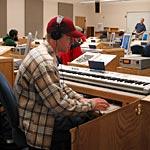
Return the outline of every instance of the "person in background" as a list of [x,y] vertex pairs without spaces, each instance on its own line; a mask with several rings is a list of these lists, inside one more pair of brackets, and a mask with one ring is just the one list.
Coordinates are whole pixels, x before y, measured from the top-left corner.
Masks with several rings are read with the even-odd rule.
[[[66,65],[70,62],[77,58],[78,57],[83,54],[83,53],[80,46],[82,43],[86,41],[86,36],[83,34],[84,35],[79,38],[74,38],[72,39],[72,43],[69,51],[67,52],[60,51],[58,54],[58,57],[57,57],[60,64],[64,64]],[[83,33],[83,29],[81,27],[77,26],[75,26],[76,30],[82,33]]]
[[82,35],[78,40],[80,43],[81,44],[86,41],[86,35],[84,33],[84,29],[83,29],[80,27],[79,26],[75,26],[76,30],[82,33],[83,33],[83,37]]
[[4,37],[3,38],[4,45],[9,46],[16,46],[16,44],[17,46],[16,41],[18,41],[18,31],[16,29],[12,29],[8,32],[10,33],[8,34]]
[[135,35],[135,38],[142,39],[142,36],[145,31],[146,31],[146,27],[144,23],[144,18],[141,18],[140,23],[137,23],[135,27],[135,30],[133,31],[133,35]]
[[80,124],[84,122],[84,121],[87,116],[88,112],[92,111],[101,110],[105,110],[109,107],[109,103],[103,99],[97,98],[88,99],[77,93],[67,86],[64,81],[60,81],[59,71],[57,67],[57,61],[56,56],[59,51],[67,52],[69,50],[72,43],[72,38],[79,38],[84,35],[75,29],[72,20],[66,17],[58,16],[53,18],[48,22],[47,27],[47,42],[43,42],[37,47],[31,50],[27,55],[20,66],[17,74],[14,86],[14,90],[15,94],[18,99],[18,104],[20,123],[20,128],[25,132],[27,143],[33,147],[42,149],[59,150],[71,150],[71,139],[69,129]]

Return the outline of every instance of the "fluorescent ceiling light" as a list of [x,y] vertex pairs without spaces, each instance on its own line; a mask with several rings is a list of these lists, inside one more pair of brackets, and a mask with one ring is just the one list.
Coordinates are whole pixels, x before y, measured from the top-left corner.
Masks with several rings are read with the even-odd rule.
[[80,3],[89,3],[102,2],[121,2],[132,1],[134,0],[80,0]]
[[132,0],[101,0],[101,2],[120,2],[125,1],[123,2],[128,1],[134,1]]
[[101,0],[81,0],[80,3],[92,3],[99,2]]
[[84,0],[80,1],[80,3],[95,3],[95,1],[93,0]]

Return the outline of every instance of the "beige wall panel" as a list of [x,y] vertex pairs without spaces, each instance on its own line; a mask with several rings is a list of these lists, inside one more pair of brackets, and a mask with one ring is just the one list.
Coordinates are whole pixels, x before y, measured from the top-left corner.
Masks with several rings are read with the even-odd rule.
[[68,17],[72,19],[73,21],[73,4],[65,3],[58,2],[58,15],[60,15]]
[[38,38],[42,38],[43,36],[43,0],[25,0],[25,35],[29,34],[28,33],[28,32],[32,32],[32,33],[34,37],[36,30],[38,33]]
[[4,36],[7,32],[7,0],[0,0],[0,37]]

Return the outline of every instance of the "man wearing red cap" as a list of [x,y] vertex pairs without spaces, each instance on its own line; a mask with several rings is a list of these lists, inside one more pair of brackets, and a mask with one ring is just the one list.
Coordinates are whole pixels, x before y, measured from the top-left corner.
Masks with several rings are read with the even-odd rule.
[[[86,112],[93,110],[105,110],[109,105],[105,100],[98,98],[86,99],[74,91],[65,84],[60,82],[60,78],[57,66],[56,56],[59,50],[66,51],[70,49],[72,38],[79,38],[83,34],[77,31],[74,26],[72,21],[68,18],[60,16],[51,19],[47,26],[47,42],[43,43],[36,48],[32,49],[27,55],[23,61],[18,71],[15,83],[14,90],[16,95],[18,99],[18,103],[20,120],[20,128],[25,132],[27,143],[31,146],[42,149],[59,150],[70,150],[70,139],[65,143],[69,144],[65,147],[63,139],[66,139],[66,136],[70,137],[69,132],[69,128],[79,124],[78,118],[82,113],[86,114]],[[76,122],[72,125],[69,125],[69,121],[70,119]]]

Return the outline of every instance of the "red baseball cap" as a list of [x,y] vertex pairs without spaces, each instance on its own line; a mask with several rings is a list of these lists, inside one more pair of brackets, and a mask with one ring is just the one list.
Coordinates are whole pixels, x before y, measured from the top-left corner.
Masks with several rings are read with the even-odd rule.
[[[84,34],[76,30],[75,26],[74,26],[73,22],[70,18],[59,16],[57,17],[55,17],[51,19],[47,25],[47,33],[49,33],[49,34],[54,31],[58,29],[59,27],[60,32],[67,35],[68,36],[75,38],[79,38],[83,36],[84,36]],[[59,22],[57,21],[59,17],[62,17],[62,20]]]

